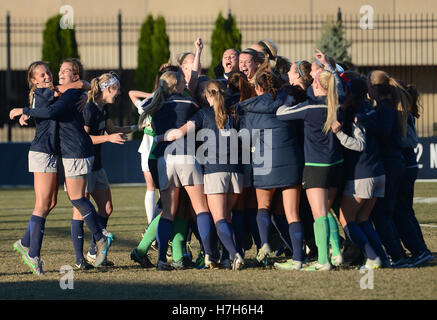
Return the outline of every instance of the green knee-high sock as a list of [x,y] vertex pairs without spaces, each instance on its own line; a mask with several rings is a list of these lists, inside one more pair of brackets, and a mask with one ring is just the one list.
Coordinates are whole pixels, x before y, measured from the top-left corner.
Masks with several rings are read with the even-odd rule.
[[147,253],[151,245],[156,238],[156,234],[158,223],[160,219],[161,215],[157,215],[151,222],[148,227],[146,232],[143,238],[137,247],[137,251],[138,255],[143,256]]
[[184,219],[179,218],[175,218],[172,227],[172,257],[173,261],[180,261],[183,257],[183,248],[186,236],[187,236],[188,225],[188,221]]
[[331,246],[332,252],[332,256],[336,256],[340,254],[341,254],[341,249],[340,245],[339,234],[338,225],[336,220],[332,213],[328,213],[329,229],[330,229],[329,240]]
[[329,224],[328,219],[325,215],[316,219],[314,223],[314,229],[315,239],[318,250],[318,262],[321,264],[325,264],[329,261],[328,256],[329,258]]

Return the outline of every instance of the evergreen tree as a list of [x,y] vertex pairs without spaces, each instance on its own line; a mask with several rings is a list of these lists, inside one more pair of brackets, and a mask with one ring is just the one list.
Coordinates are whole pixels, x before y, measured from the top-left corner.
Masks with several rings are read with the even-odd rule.
[[236,21],[233,16],[229,12],[228,19],[224,18],[221,12],[220,12],[215,22],[215,27],[212,33],[211,38],[211,54],[212,58],[211,63],[209,70],[209,75],[214,78],[214,69],[219,63],[225,50],[232,48],[239,50],[241,50],[241,45],[242,37],[237,26]]
[[135,71],[135,83],[136,89],[147,92],[151,92],[153,89],[155,77],[151,70],[151,67],[153,63],[153,58],[151,49],[152,43],[151,39],[154,27],[154,20],[152,15],[148,15],[141,27],[140,33],[140,37],[138,41],[137,62],[137,67]]
[[347,51],[351,44],[344,36],[343,26],[341,20],[335,22],[329,21],[322,27],[322,32],[321,37],[317,44],[317,48],[330,57],[334,58],[337,63],[341,63],[345,61],[350,61],[351,59]]
[[151,39],[151,49],[153,60],[152,59],[151,71],[155,79],[156,74],[162,64],[167,63],[170,57],[169,44],[169,38],[166,32],[166,22],[164,16],[158,16],[154,23],[153,33]]
[[77,43],[75,37],[75,29],[61,29],[60,26],[61,15],[57,15],[48,19],[46,23],[46,26],[43,33],[42,60],[47,61],[49,64],[50,69],[53,74],[54,80],[58,79],[58,74],[61,61],[67,58],[79,58]]

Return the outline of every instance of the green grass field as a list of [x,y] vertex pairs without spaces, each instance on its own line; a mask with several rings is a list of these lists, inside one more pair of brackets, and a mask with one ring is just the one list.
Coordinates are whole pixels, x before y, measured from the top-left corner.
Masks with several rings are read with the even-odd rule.
[[[62,265],[74,265],[74,254],[70,233],[72,209],[65,193],[60,188],[57,207],[52,211],[46,223],[45,234],[41,255],[45,263],[45,276],[39,277],[32,274],[16,252],[12,248],[13,243],[23,235],[34,204],[34,193],[32,189],[9,190],[0,190],[0,299],[154,299],[163,300],[242,299],[246,300],[337,299],[355,300],[378,299],[437,299],[437,259],[420,268],[375,270],[373,274],[373,288],[361,289],[360,282],[364,282],[363,277],[370,276],[354,269],[345,269],[319,273],[303,272],[287,272],[270,269],[259,269],[249,268],[238,272],[226,270],[198,270],[194,269],[168,272],[160,272],[153,269],[142,269],[130,260],[130,251],[140,242],[140,233],[144,230],[146,219],[144,208],[144,187],[112,187],[114,211],[107,228],[116,235],[116,240],[110,250],[109,259],[115,262],[115,267],[74,272],[74,290],[64,290],[60,288],[60,281],[64,274],[59,273]],[[419,223],[428,225],[422,227],[425,239],[431,251],[437,257],[437,204],[416,204],[415,209]],[[437,183],[416,183],[416,197],[434,197],[437,193]],[[254,247],[247,253],[247,260],[253,259],[256,253]],[[150,251],[151,260],[155,263],[157,259],[156,251]],[[194,254],[197,255],[198,243],[194,241]],[[84,250],[88,250],[89,242],[86,240]],[[89,231],[85,228],[86,238],[89,239]],[[276,257],[272,260],[284,260],[284,257]]]

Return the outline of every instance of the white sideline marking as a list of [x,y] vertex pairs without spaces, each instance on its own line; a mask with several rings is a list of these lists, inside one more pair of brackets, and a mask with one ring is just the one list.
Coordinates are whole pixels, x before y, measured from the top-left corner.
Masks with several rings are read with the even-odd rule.
[[437,203],[437,197],[416,197],[414,198],[413,199],[413,203],[425,203],[430,204]]

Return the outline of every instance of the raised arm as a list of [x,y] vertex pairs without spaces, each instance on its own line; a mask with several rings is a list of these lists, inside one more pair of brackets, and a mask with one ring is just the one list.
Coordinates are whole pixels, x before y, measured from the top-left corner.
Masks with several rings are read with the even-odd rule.
[[318,49],[316,49],[317,52],[315,56],[324,66],[324,70],[329,72],[333,74],[334,75],[337,92],[339,99],[340,103],[345,96],[345,94],[342,81],[339,75],[336,71],[336,67],[335,66],[331,66],[328,60],[328,57],[323,52]]
[[137,108],[138,113],[141,114],[143,113],[142,104],[142,99],[146,99],[152,96],[154,94],[141,91],[134,90],[130,90],[128,94],[132,102]]
[[193,63],[190,80],[188,84],[188,88],[190,92],[195,93],[197,88],[198,82],[198,78],[201,72],[201,66],[200,61],[201,55],[203,48],[203,43],[201,38],[196,39],[195,43],[196,50]]

